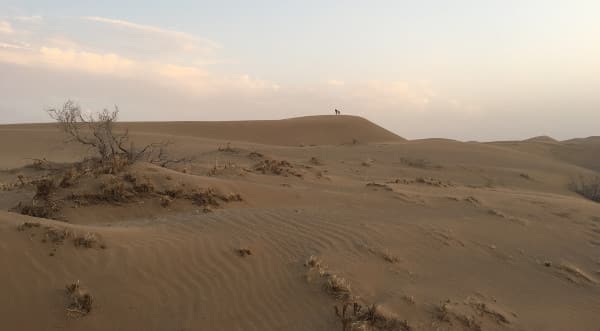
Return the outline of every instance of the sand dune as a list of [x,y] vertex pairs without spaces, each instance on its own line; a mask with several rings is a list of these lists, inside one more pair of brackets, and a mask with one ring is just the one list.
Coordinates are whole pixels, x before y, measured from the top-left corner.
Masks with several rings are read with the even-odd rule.
[[[407,141],[361,118],[346,116],[323,116],[274,121],[139,123],[125,123],[138,143],[171,139],[173,156],[194,155],[195,161],[166,168],[142,162],[118,174],[83,175],[55,188],[51,197],[57,204],[49,219],[18,214],[16,206],[32,202],[37,180],[63,173],[86,154],[86,149],[67,143],[53,125],[0,125],[0,260],[6,268],[0,275],[0,319],[3,328],[26,330],[342,330],[342,324],[332,307],[342,307],[342,298],[368,306],[375,303],[377,320],[352,319],[376,330],[597,330],[600,320],[600,205],[571,191],[568,183],[574,175],[596,176],[593,154],[600,146],[596,139],[558,142],[543,138],[519,142],[469,143],[438,139]],[[64,286],[76,281],[94,297],[88,314],[75,314]],[[29,158],[45,158],[50,162],[35,166]],[[238,254],[242,248],[251,254]]]

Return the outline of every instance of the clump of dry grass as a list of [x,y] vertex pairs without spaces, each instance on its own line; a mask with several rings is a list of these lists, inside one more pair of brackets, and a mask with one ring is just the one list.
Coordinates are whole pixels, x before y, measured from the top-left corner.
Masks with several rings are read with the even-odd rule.
[[265,157],[264,154],[257,152],[258,151],[253,151],[248,154],[248,157],[252,159],[261,159]]
[[124,183],[116,178],[112,178],[108,183],[102,183],[100,187],[100,193],[96,197],[100,200],[110,202],[127,202],[129,194],[127,192]]
[[324,275],[326,278],[324,285],[325,290],[331,295],[337,299],[343,300],[347,300],[351,298],[351,290],[349,282],[344,278],[334,274],[326,273]]
[[[408,331],[413,330],[407,322],[386,314],[381,311],[377,305],[363,305],[357,302],[347,302],[338,307],[339,306],[334,306],[335,315],[342,324],[342,331],[366,330],[397,331]],[[348,308],[352,308],[351,312]]]
[[67,312],[71,314],[75,314],[81,316],[87,315],[91,312],[94,300],[93,296],[86,290],[81,287],[79,280],[74,282],[66,285],[66,292],[68,296],[69,302],[67,306]]
[[28,205],[21,203],[15,208],[20,214],[35,217],[42,218],[52,218],[52,217],[57,209],[57,206],[54,204],[32,205]]
[[63,243],[66,239],[74,237],[74,233],[70,230],[63,228],[59,228],[51,226],[45,227],[46,231],[44,236],[43,242],[49,242],[58,245]]
[[239,152],[235,149],[231,147],[231,143],[229,141],[226,146],[227,147],[223,147],[219,146],[217,151],[222,152],[236,153]]
[[380,256],[386,261],[390,263],[397,263],[400,261],[398,257],[394,255],[387,250],[383,251],[381,251]]
[[172,204],[173,199],[168,195],[162,195],[160,198],[160,202],[161,206],[165,208],[169,206],[170,206],[171,202]]
[[315,157],[311,157],[309,160],[309,163],[317,166],[323,165],[323,163],[319,158]]
[[285,160],[280,160],[264,159],[254,166],[254,170],[263,174],[270,174],[282,176],[286,177],[288,176],[303,177],[303,175],[295,170],[293,165],[289,162]]
[[314,256],[312,254],[306,262],[305,265],[306,266],[310,268],[320,268],[322,267],[322,263],[321,260]]
[[85,234],[77,236],[73,239],[73,242],[76,247],[92,248],[95,246],[99,243],[99,240],[96,234],[89,232],[85,233]]
[[252,251],[248,248],[244,248],[246,247],[237,249],[238,254],[242,257],[248,256],[252,255]]
[[352,294],[351,288],[349,282],[345,279],[326,270],[326,268],[318,257],[311,255],[304,264],[307,267],[311,270],[316,270],[321,278],[325,280],[323,286],[326,292],[336,299],[342,302],[341,306],[334,306],[336,316],[342,325],[342,331],[374,330],[389,331],[393,330],[406,331],[413,330],[407,322],[385,313],[375,305],[363,305],[357,301],[357,297]]
[[35,187],[35,194],[30,204],[24,204],[21,202],[15,207],[16,211],[24,215],[43,218],[51,218],[54,213],[59,209],[57,203],[51,197],[56,187],[52,178],[44,178],[31,182]]
[[207,189],[193,192],[187,196],[194,204],[201,206],[212,206],[216,207],[220,206],[220,201],[221,196],[212,188]]

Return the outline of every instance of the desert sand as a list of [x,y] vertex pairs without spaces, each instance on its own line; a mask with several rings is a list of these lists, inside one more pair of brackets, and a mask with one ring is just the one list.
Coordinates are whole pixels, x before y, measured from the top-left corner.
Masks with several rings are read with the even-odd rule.
[[[173,157],[194,157],[193,161],[164,166],[138,162],[121,173],[78,176],[87,170],[80,169],[51,193],[57,209],[47,218],[19,214],[17,205],[30,202],[36,193],[35,182],[71,168],[90,152],[75,143],[64,144],[64,136],[54,124],[0,125],[0,330],[343,330],[343,318],[356,321],[351,308],[341,317],[343,302],[355,302],[366,309],[375,305],[372,322],[353,325],[359,330],[600,330],[600,204],[580,196],[568,187],[573,176],[595,176],[599,170],[600,137],[559,141],[545,136],[522,141],[478,143],[440,139],[406,140],[362,118],[350,116],[317,116],[274,121],[119,123],[128,128],[137,144],[170,139]],[[80,290],[94,298],[76,296]]]

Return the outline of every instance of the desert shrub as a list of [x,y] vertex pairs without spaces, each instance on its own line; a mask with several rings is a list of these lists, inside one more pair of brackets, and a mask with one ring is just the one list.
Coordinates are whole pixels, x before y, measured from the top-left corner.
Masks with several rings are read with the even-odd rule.
[[246,247],[237,249],[238,254],[242,257],[248,256],[252,255],[252,251],[248,248],[244,248]]
[[334,298],[345,300],[351,297],[351,293],[350,286],[349,282],[345,279],[339,276],[332,274],[328,274],[325,284],[325,288],[327,292],[331,294]]
[[298,177],[302,177],[302,174],[296,171],[291,163],[285,160],[280,160],[264,159],[254,166],[254,170],[263,174],[271,174],[278,175],[286,177],[290,175]]
[[51,218],[53,214],[54,210],[50,206],[46,205],[36,205],[38,206],[31,205],[27,205],[19,204],[16,208],[19,213],[23,215],[42,218]]
[[40,180],[34,182],[34,183],[36,190],[35,197],[34,195],[34,200],[41,201],[48,201],[50,196],[50,195],[55,188],[55,187],[54,183],[52,179],[42,179]]
[[76,236],[73,240],[74,245],[77,247],[91,248],[95,246],[99,242],[98,237],[93,233],[89,232],[82,235]]
[[167,207],[172,203],[173,200],[174,199],[167,195],[164,195],[160,197],[160,202],[161,206],[166,208]]
[[97,198],[104,201],[113,202],[124,202],[128,200],[129,195],[125,188],[125,184],[114,177],[110,182],[102,184],[100,188],[100,193]]
[[48,226],[46,229],[44,236],[45,236],[43,240],[45,242],[49,242],[55,244],[60,244],[64,243],[66,239],[74,237],[74,236],[73,232],[67,229]]
[[412,329],[407,322],[382,313],[377,305],[363,305],[357,302],[347,302],[338,307],[339,306],[334,306],[335,315],[342,324],[342,331],[366,330],[405,331],[410,331]]
[[115,124],[118,119],[119,110],[116,105],[112,112],[107,109],[94,113],[84,113],[75,102],[69,100],[61,107],[47,110],[50,117],[58,123],[60,128],[68,137],[68,141],[72,141],[86,146],[96,154],[100,161],[98,165],[102,167],[106,173],[116,173],[121,170],[127,165],[137,161],[143,160],[160,165],[164,167],[171,163],[190,161],[190,158],[173,159],[169,158],[165,149],[171,143],[167,141],[149,144],[137,149],[130,139],[128,129],[121,132],[115,131]]
[[67,312],[82,315],[86,315],[91,312],[94,299],[92,295],[86,290],[81,287],[79,281],[77,281],[66,285],[66,292],[68,296],[69,302],[67,308]]
[[572,178],[569,185],[572,190],[584,197],[588,199],[596,202],[600,202],[600,176],[588,177],[580,176],[576,178]]

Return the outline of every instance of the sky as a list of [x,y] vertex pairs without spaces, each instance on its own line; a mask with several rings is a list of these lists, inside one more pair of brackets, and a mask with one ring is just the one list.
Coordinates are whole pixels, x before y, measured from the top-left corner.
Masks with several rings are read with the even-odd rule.
[[85,1],[0,0],[0,123],[43,122],[50,121],[44,110],[73,99],[89,112],[119,105],[121,121],[277,119],[308,115],[333,114],[333,109],[364,117],[408,139],[435,137],[468,140],[523,139],[544,134],[559,139],[600,135],[600,0],[555,0],[353,1],[282,1]]

